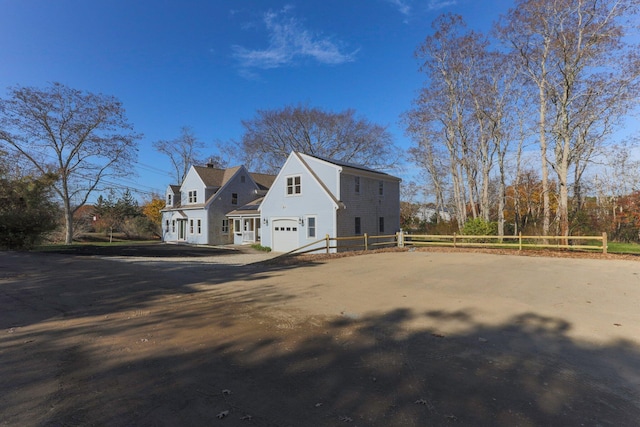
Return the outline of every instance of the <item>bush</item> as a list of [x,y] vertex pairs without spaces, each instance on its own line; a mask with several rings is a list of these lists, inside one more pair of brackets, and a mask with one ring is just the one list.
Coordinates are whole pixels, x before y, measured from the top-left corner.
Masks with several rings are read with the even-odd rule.
[[0,178],[0,248],[7,249],[27,249],[31,248],[40,242],[46,234],[56,228],[59,209],[57,205],[51,201],[50,190],[55,178],[51,176],[46,176],[41,178],[26,177],[17,179]]
[[[467,221],[464,226],[462,230],[462,235],[484,236],[485,235],[497,235],[497,222],[492,222],[486,221],[481,218],[476,218]],[[484,241],[478,240],[473,240],[476,242],[482,242]]]
[[253,244],[250,246],[254,249],[261,251],[267,252],[271,252],[271,248],[269,247],[263,246],[259,244]]

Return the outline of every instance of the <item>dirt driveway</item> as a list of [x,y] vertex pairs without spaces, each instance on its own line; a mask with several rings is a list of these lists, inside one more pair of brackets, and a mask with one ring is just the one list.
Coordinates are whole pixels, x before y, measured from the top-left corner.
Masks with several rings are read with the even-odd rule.
[[176,425],[279,426],[429,426],[433,425],[550,426],[637,426],[640,419],[640,262],[422,252],[384,253],[291,265],[206,262],[210,254],[194,257],[185,252],[174,258],[169,250],[164,256],[131,256],[121,253],[79,255],[0,252],[0,426],[172,426]]

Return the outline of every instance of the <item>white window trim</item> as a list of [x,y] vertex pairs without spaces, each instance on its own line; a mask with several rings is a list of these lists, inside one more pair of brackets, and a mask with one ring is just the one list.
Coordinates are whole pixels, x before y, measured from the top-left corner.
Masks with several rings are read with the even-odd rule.
[[197,219],[197,234],[200,235],[202,234],[202,221],[201,219]]
[[188,194],[188,202],[189,204],[193,204],[197,203],[197,189],[195,190],[189,190],[187,194]]
[[191,219],[189,221],[189,234],[193,235],[194,233],[194,221],[195,220]]
[[[285,176],[285,196],[288,197],[296,197],[302,195],[302,181],[301,176],[302,175],[299,174],[295,175]],[[295,190],[296,190],[295,178],[299,178],[299,184],[296,186],[299,187],[299,191],[296,194]],[[291,186],[293,190],[293,191],[290,195],[288,190]],[[289,179],[292,179],[292,184],[290,187],[289,183]]]
[[[307,239],[317,239],[317,226],[318,222],[317,220],[317,216],[313,215],[314,216],[306,216],[305,221],[307,227],[307,234],[306,232]],[[314,232],[314,236],[311,236],[309,232],[310,231],[309,222],[310,218],[314,220],[314,226],[313,228]]]
[[224,234],[228,234],[229,232],[229,219],[223,219],[222,222],[221,233]]

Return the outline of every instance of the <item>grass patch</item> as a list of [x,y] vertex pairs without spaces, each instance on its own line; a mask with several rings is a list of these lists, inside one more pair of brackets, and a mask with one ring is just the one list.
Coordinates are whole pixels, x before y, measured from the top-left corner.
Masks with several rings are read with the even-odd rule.
[[640,244],[633,243],[629,243],[609,242],[608,245],[608,253],[632,254],[640,254]]

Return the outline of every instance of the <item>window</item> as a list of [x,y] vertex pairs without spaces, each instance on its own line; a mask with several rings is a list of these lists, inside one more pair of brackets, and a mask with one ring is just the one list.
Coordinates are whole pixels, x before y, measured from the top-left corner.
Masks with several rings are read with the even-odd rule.
[[384,217],[379,217],[379,231],[380,233],[384,233]]
[[361,218],[359,217],[355,217],[355,233],[356,235],[360,235],[361,233]]
[[190,234],[194,234],[194,221],[192,218],[190,221]]
[[241,233],[241,222],[239,219],[235,219],[234,222],[234,232],[237,233]]
[[354,176],[354,185],[355,183],[354,189],[355,193],[360,193],[360,177],[356,176],[355,178]]
[[229,220],[227,219],[223,219],[222,221],[222,225],[221,230],[223,234],[228,234],[229,230]]
[[301,177],[299,176],[294,176],[292,177],[287,177],[287,181],[286,194],[289,195],[294,195],[301,194]]
[[316,238],[316,217],[308,217],[307,220],[307,237],[310,238]]
[[169,232],[169,220],[166,220],[165,223],[165,231],[168,232]]
[[201,234],[202,232],[201,223],[201,219],[198,219],[197,222],[197,234]]
[[195,190],[193,190],[188,192],[188,199],[189,203],[197,203],[197,191]]
[[237,205],[238,203],[238,194],[236,193],[232,193],[232,198],[231,202],[233,205]]
[[245,183],[246,181],[246,177],[243,175],[241,175],[240,180],[241,183]]
[[167,196],[167,205],[172,205],[172,196],[173,195],[169,194]]
[[172,232],[175,233],[176,231],[175,224],[176,226],[176,221],[174,220],[172,220]]
[[379,191],[379,196],[383,196],[384,194],[384,183],[383,181],[379,181],[379,186],[378,193]]

